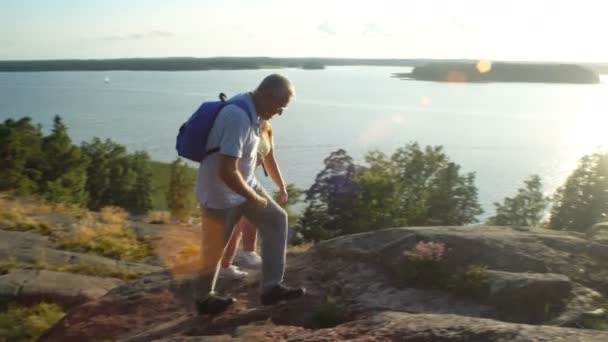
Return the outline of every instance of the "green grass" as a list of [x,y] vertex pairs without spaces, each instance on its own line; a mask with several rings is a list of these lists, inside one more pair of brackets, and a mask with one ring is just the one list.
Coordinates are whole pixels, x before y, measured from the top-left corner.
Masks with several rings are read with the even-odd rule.
[[0,341],[35,341],[43,333],[63,317],[65,314],[61,307],[55,304],[41,303],[31,307],[21,307],[10,305],[0,313]]
[[110,277],[125,280],[132,280],[141,277],[143,273],[122,270],[115,267],[111,267],[107,266],[90,264],[68,264],[62,265],[50,264],[45,262],[27,263],[19,262],[12,259],[0,262],[0,270],[18,269],[45,270],[63,272],[103,277]]

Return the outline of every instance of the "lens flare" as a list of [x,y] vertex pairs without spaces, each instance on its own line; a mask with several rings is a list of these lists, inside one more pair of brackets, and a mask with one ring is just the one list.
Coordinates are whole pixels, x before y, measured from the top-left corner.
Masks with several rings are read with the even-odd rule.
[[420,105],[424,107],[428,107],[432,105],[432,101],[431,97],[427,96],[422,96],[420,99]]
[[476,68],[479,73],[486,73],[492,70],[492,62],[488,60],[481,60],[476,64]]

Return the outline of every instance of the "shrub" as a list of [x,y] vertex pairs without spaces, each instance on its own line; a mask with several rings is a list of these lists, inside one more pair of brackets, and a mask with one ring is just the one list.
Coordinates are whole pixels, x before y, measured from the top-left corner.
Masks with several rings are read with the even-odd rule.
[[145,219],[145,223],[146,222],[150,224],[169,224],[171,221],[171,216],[170,212],[166,211],[150,211]]
[[316,325],[320,328],[327,328],[334,327],[344,322],[344,320],[334,298],[330,296],[326,296],[324,300],[316,310],[313,316],[313,320]]
[[483,299],[487,293],[487,282],[489,277],[487,271],[487,267],[484,265],[469,265],[462,274],[458,275],[454,278],[453,284],[451,285],[453,293],[458,296],[477,299]]
[[108,224],[118,225],[122,225],[126,223],[128,215],[126,211],[119,207],[109,206],[101,209],[100,213],[101,217],[101,221]]
[[40,303],[40,304],[27,308],[10,305],[6,311],[0,313],[0,340],[5,341],[34,341],[43,333],[63,317],[65,313],[57,304]]
[[133,231],[126,224],[126,214],[122,209],[118,210],[113,208],[102,210],[101,220],[106,223],[100,223],[90,216],[83,218],[71,233],[61,235],[57,240],[58,247],[79,252],[87,252],[124,260],[139,260],[152,254],[152,247],[147,243],[137,238]]
[[419,241],[412,250],[402,253],[406,259],[406,263],[401,275],[402,280],[405,284],[417,287],[434,288],[440,288],[444,287],[446,278],[444,270],[443,262],[445,251],[445,244],[438,242],[429,242]]
[[0,199],[0,229],[15,231],[23,231],[21,232],[29,231],[44,235],[51,235],[53,228],[49,223],[37,220],[27,215],[27,211],[23,208],[13,203]]

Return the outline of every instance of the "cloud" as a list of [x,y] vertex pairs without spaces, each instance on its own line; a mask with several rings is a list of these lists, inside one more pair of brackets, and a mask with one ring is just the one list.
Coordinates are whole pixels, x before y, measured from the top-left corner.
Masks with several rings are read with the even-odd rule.
[[459,16],[450,16],[448,20],[448,29],[452,31],[463,33],[467,31],[468,31],[468,27],[463,17]]
[[123,41],[134,40],[147,39],[170,38],[176,35],[175,34],[167,31],[154,30],[149,32],[141,33],[136,33],[121,35],[115,35],[103,37],[102,36],[101,40],[108,41]]
[[379,37],[380,36],[391,36],[384,29],[383,27],[377,24],[373,23],[365,23],[364,26],[362,34],[365,36]]
[[335,35],[336,33],[335,27],[331,26],[327,21],[317,26],[317,31],[318,29],[321,33],[331,35]]
[[236,25],[238,26],[233,26],[231,27],[232,31],[233,31],[240,35],[243,35],[249,39],[255,38],[254,37],[254,35],[248,30],[241,26],[240,26]]

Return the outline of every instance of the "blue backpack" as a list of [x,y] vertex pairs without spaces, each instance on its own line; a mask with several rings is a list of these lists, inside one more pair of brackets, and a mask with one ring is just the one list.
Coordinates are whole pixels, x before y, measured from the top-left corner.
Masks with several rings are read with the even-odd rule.
[[251,123],[253,122],[249,108],[246,102],[242,100],[237,100],[225,101],[226,95],[222,93],[219,94],[220,101],[204,102],[180,128],[177,136],[176,147],[179,156],[183,157],[196,162],[202,162],[205,157],[211,154],[219,151],[219,146],[206,151],[207,142],[209,134],[217,117],[220,112],[226,105],[231,104],[237,105],[247,113]]

